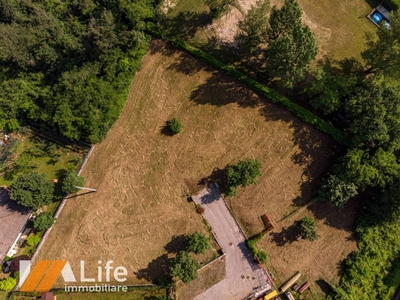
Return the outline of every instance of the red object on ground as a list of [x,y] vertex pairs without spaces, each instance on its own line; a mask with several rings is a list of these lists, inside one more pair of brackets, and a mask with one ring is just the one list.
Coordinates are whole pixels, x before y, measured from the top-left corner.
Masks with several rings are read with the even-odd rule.
[[303,284],[298,291],[300,294],[304,292],[310,285],[311,284],[307,282]]

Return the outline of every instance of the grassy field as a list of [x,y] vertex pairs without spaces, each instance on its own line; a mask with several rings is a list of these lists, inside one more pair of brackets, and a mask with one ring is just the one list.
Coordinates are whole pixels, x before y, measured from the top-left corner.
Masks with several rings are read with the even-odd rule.
[[[379,1],[372,0],[336,1],[298,0],[300,6],[303,10],[303,22],[308,25],[315,34],[319,48],[319,53],[318,58],[322,58],[325,54],[338,59],[354,57],[359,58],[361,52],[365,46],[365,34],[370,33],[374,34],[377,30],[376,26],[369,21],[366,16]],[[169,25],[172,33],[188,40],[192,43],[198,46],[205,45],[211,40],[215,39],[218,43],[228,45],[234,41],[234,37],[236,33],[238,20],[243,19],[243,15],[236,9],[232,9],[230,13],[217,20],[212,21],[208,15],[208,9],[203,0],[177,0],[176,6],[170,4],[171,8],[168,11],[168,15],[172,20]],[[256,3],[256,0],[241,0],[239,3],[245,13],[250,7]],[[271,5],[276,5],[280,6],[283,2],[282,0],[271,0]]]
[[[196,213],[193,203],[188,202],[187,197],[201,188],[201,184],[213,179],[217,169],[248,156],[262,161],[262,177],[257,185],[238,192],[239,196],[230,200],[235,213],[248,232],[258,232],[261,227],[260,215],[267,213],[277,222],[313,196],[319,180],[329,168],[334,155],[336,146],[330,138],[295,118],[287,111],[254,94],[243,85],[222,74],[181,52],[166,46],[163,42],[157,40],[152,42],[150,50],[143,60],[141,69],[135,77],[127,103],[121,116],[104,141],[96,146],[83,172],[89,186],[97,188],[98,192],[74,197],[68,201],[39,255],[39,259],[68,259],[74,269],[80,259],[96,264],[99,259],[104,260],[113,259],[116,265],[123,265],[129,269],[129,282],[144,282],[152,280],[167,270],[169,260],[182,245],[182,235],[196,231],[206,233],[201,216]],[[329,274],[316,270],[316,275],[330,277],[338,274],[336,266],[355,246],[355,241],[345,241],[345,233],[327,225],[331,239],[325,241],[326,246],[336,244],[351,244],[338,256],[325,255],[320,262],[331,270]],[[174,116],[182,121],[183,131],[176,136],[163,135],[165,122]],[[263,245],[270,253],[270,263],[279,266],[282,262],[289,264],[300,256],[283,257],[275,254]],[[206,257],[198,258],[204,263],[216,253],[209,253]],[[285,269],[281,275],[282,282],[289,271]]]

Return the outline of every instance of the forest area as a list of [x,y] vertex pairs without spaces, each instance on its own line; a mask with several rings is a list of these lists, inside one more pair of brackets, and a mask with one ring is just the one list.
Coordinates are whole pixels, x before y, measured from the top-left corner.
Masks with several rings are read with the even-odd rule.
[[0,96],[0,128],[12,131],[28,120],[33,121],[59,132],[70,140],[81,140],[92,143],[98,142],[104,138],[108,130],[118,117],[125,102],[132,78],[148,48],[149,36],[145,36],[146,21],[154,16],[154,0],[126,1],[100,1],[86,0],[82,1],[72,0],[59,2],[53,1],[0,0],[0,79],[1,83]]
[[[235,38],[237,48],[230,48],[229,63],[267,86],[295,97],[302,95],[299,103],[349,136],[350,143],[343,145],[342,154],[324,180],[315,199],[329,201],[346,210],[346,202],[358,195],[363,201],[356,230],[359,249],[346,260],[344,274],[338,286],[334,287],[331,297],[337,300],[378,299],[390,299],[400,281],[400,241],[397,236],[400,229],[400,166],[399,162],[400,140],[400,14],[395,1],[390,1],[392,8],[390,30],[379,29],[375,38],[368,38],[360,59],[350,58],[339,60],[323,59],[316,65],[317,45],[311,29],[301,21],[302,12],[296,0],[285,0],[282,7],[271,6],[269,0],[258,0],[238,25],[239,31]],[[150,39],[147,29],[149,22],[159,27],[164,34],[171,35],[174,31],[167,27],[174,22],[162,13],[156,0],[67,0],[58,2],[45,0],[0,0],[0,128],[10,132],[32,121],[59,132],[68,139],[97,143],[103,139],[122,111],[133,76],[140,67],[141,58],[147,51]],[[234,0],[205,0],[211,18],[219,18],[239,3]]]

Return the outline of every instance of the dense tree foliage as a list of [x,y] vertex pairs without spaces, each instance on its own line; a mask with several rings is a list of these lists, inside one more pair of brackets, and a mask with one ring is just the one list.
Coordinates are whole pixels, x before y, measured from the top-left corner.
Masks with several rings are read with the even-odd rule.
[[188,246],[187,249],[188,251],[196,253],[196,254],[201,253],[205,253],[206,250],[210,247],[209,242],[207,237],[200,233],[196,232],[192,233],[194,234],[188,234],[186,238]]
[[247,13],[244,20],[238,22],[238,32],[235,39],[238,44],[240,48],[251,53],[261,45],[267,43],[268,39],[267,32],[268,34],[269,24],[268,22],[269,18],[270,4],[269,0],[258,0],[255,7],[252,5],[250,9]]
[[269,21],[268,40],[269,45],[265,53],[267,70],[270,78],[280,78],[280,85],[291,87],[296,82],[302,79],[311,62],[315,59],[317,52],[317,48],[315,39],[309,27],[302,24],[301,19],[302,12],[298,4],[295,0],[285,0],[283,6],[279,9],[275,6],[272,8]]
[[15,286],[17,282],[17,280],[11,276],[8,276],[7,278],[0,280],[0,291],[11,291]]
[[17,203],[36,210],[43,206],[51,203],[53,196],[54,184],[49,180],[48,180],[45,174],[41,174],[37,172],[32,172],[28,173],[22,174],[16,178],[10,187],[11,193],[11,199],[17,201]]
[[83,177],[79,176],[73,171],[70,172],[68,172],[68,173],[63,180],[62,185],[62,192],[65,194],[69,194],[74,193],[78,191],[78,188],[75,186],[84,187],[85,183],[85,179]]
[[228,195],[232,196],[236,195],[237,187],[241,186],[245,187],[256,182],[256,178],[262,175],[260,171],[261,167],[261,163],[256,160],[250,158],[245,160],[241,160],[235,165],[228,165],[227,168]]
[[27,242],[28,246],[34,246],[38,245],[41,239],[38,235],[34,234],[32,235],[31,235],[27,238]]
[[172,259],[171,274],[172,277],[176,277],[180,279],[185,283],[188,283],[193,280],[197,278],[197,271],[200,267],[200,265],[197,260],[193,259],[188,252],[183,251],[179,251],[176,257]]
[[313,241],[319,238],[319,236],[316,232],[315,226],[316,228],[315,220],[309,217],[305,217],[298,221],[297,226],[299,233],[301,238],[306,240]]
[[328,200],[332,202],[339,207],[343,207],[347,200],[357,195],[357,188],[354,183],[350,182],[350,183],[344,181],[334,175],[330,175],[320,188],[318,197],[319,199]]
[[17,120],[31,119],[54,128],[70,139],[82,139],[92,142],[98,142],[103,138],[112,124],[118,117],[123,105],[131,78],[139,66],[140,60],[148,45],[148,39],[143,33],[147,20],[153,17],[153,0],[127,1],[120,0],[114,1],[109,0],[97,2],[91,0],[75,1],[70,0],[57,3],[42,0],[38,1],[18,0],[7,1],[1,0],[0,5],[0,128],[14,128],[18,126]]
[[39,231],[43,231],[48,229],[53,225],[54,221],[53,215],[48,212],[44,212],[42,213],[41,213],[37,216],[36,217],[34,221],[34,228],[38,230]]

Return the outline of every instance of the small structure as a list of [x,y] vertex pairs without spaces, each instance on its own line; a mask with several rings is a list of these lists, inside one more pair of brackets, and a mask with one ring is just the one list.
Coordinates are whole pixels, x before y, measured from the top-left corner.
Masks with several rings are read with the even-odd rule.
[[288,300],[295,300],[294,296],[289,292],[286,292],[285,295],[286,296]]
[[311,284],[307,282],[303,284],[298,291],[300,294],[304,292],[310,285]]
[[298,272],[291,278],[280,288],[281,292],[284,292],[288,289],[301,277],[301,273],[299,272]]
[[270,292],[264,296],[264,300],[268,300],[273,299],[277,296],[278,296],[278,294],[276,290],[274,290]]
[[263,235],[270,231],[274,229],[274,226],[271,220],[268,216],[268,214],[267,216],[266,214],[261,216],[262,221],[265,227],[265,228],[262,232],[261,234]]
[[390,14],[388,6],[383,2],[382,2],[372,10],[367,16],[368,19],[377,26],[379,27],[383,24],[386,28],[390,28]]

